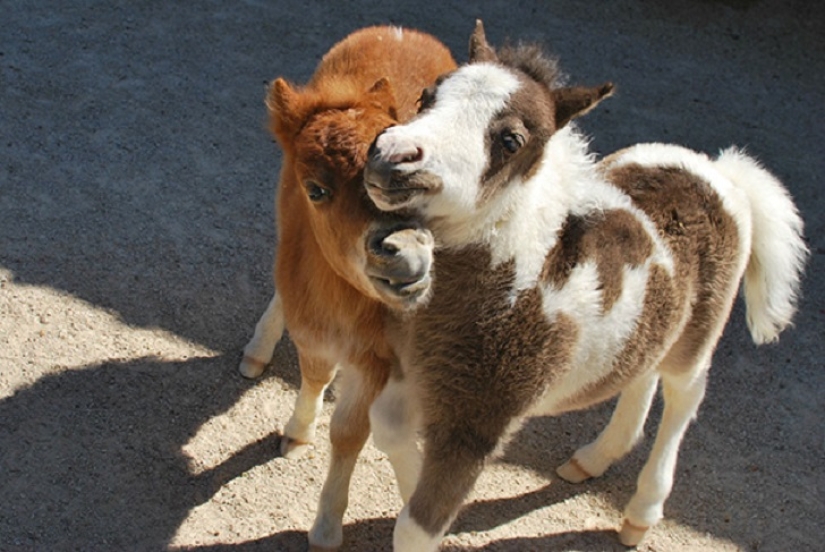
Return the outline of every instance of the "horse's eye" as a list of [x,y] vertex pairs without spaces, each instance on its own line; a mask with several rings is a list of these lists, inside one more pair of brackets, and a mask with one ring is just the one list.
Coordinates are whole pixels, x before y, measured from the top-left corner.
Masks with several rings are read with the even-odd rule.
[[501,138],[502,144],[507,151],[512,154],[519,150],[525,144],[525,138],[520,134],[509,131],[503,131],[501,134]]
[[331,192],[327,189],[321,186],[313,181],[307,181],[305,184],[305,188],[308,196],[310,200],[314,203],[318,203],[328,199],[331,197]]
[[435,101],[435,86],[434,86],[423,89],[423,90],[417,102],[418,106],[418,111],[420,112],[425,110],[432,106]]

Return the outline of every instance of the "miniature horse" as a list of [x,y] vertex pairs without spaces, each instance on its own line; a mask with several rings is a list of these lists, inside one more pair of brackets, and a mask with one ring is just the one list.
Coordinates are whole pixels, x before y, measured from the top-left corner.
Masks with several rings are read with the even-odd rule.
[[[443,73],[456,68],[448,49],[433,37],[419,32],[389,27],[372,27],[353,33],[326,53],[310,82],[298,90],[281,78],[273,81],[267,99],[271,128],[284,152],[277,201],[279,243],[275,265],[276,292],[245,350],[239,371],[248,378],[260,376],[286,326],[297,349],[301,373],[301,386],[293,414],[285,428],[280,448],[284,456],[293,455],[313,440],[324,392],[341,366],[342,380],[330,426],[332,453],[330,470],[321,495],[318,513],[308,538],[312,546],[334,549],[342,543],[342,517],[346,507],[349,481],[358,455],[370,433],[368,408],[385,384],[395,359],[384,335],[385,320],[393,309],[403,310],[427,298],[433,243],[429,232],[394,214],[383,214],[370,203],[362,186],[362,173],[369,145],[384,128],[414,116],[421,91]],[[415,480],[398,481],[403,499],[409,498]]]
[[[370,411],[374,432],[411,436],[415,428],[423,430],[424,454],[418,486],[397,520],[394,536],[395,551],[434,551],[491,454],[526,415],[551,415],[581,409],[621,394],[611,421],[595,441],[580,449],[557,473],[572,483],[601,475],[639,440],[659,379],[663,385],[664,411],[653,448],[639,477],[637,490],[626,508],[620,538],[627,545],[635,545],[662,516],[663,503],[671,490],[679,444],[703,397],[711,358],[743,278],[750,331],[756,343],[773,341],[790,322],[807,253],[798,211],[782,185],[748,156],[732,148],[714,160],[677,146],[655,144],[632,146],[596,165],[583,137],[567,124],[612,93],[612,85],[590,88],[558,88],[556,66],[535,47],[507,48],[498,55],[487,43],[479,21],[471,41],[471,63],[449,75],[423,97],[421,114],[407,124],[390,128],[376,139],[365,173],[365,183],[375,204],[386,211],[417,210],[437,240],[431,301],[414,312],[396,343],[403,373],[395,374]],[[396,445],[415,455],[415,445],[398,439]]]

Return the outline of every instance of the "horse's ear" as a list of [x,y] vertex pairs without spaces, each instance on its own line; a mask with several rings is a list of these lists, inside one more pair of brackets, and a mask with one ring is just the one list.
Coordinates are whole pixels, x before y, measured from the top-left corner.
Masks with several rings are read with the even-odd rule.
[[374,83],[367,93],[372,103],[377,107],[390,115],[393,119],[397,119],[396,104],[395,95],[391,83],[387,77],[382,77]]
[[587,113],[605,98],[611,96],[614,90],[614,85],[608,82],[600,86],[591,88],[585,87],[573,87],[554,89],[552,93],[555,104],[556,129],[560,129],[573,119]]
[[296,130],[299,123],[298,116],[298,99],[299,93],[295,91],[286,80],[282,78],[277,78],[269,87],[265,102],[268,109],[272,128],[277,134],[291,134]]
[[494,49],[487,42],[482,21],[477,18],[475,28],[470,38],[469,45],[469,63],[484,62],[496,62],[498,59]]

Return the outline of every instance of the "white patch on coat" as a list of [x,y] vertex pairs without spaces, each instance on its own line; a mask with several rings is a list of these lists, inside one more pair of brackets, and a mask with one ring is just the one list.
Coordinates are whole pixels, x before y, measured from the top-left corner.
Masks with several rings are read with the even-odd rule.
[[549,251],[556,245],[559,233],[567,218],[571,201],[571,191],[563,184],[569,180],[580,182],[586,187],[597,178],[586,150],[586,143],[579,133],[565,128],[549,140],[545,147],[537,170],[527,182],[513,181],[486,208],[483,226],[487,230],[481,232],[482,242],[490,246],[492,251],[492,266],[497,266],[512,259],[516,261],[516,274],[511,296],[512,301],[523,290],[535,287]]
[[542,296],[544,312],[550,322],[562,313],[576,322],[579,332],[570,371],[557,382],[532,410],[537,414],[556,414],[558,403],[573,396],[588,384],[601,380],[612,371],[615,359],[637,327],[639,319],[643,311],[646,288],[648,282],[650,261],[639,267],[623,266],[622,293],[608,312],[603,312],[603,298],[596,263],[588,261],[576,267],[563,287],[559,289],[550,286],[544,287]]

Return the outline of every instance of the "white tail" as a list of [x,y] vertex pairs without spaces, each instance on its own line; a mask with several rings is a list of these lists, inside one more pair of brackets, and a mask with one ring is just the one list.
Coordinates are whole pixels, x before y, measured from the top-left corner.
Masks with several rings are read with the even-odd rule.
[[714,165],[739,188],[745,192],[749,200],[752,216],[752,238],[751,253],[744,278],[744,293],[747,310],[747,323],[755,343],[760,344],[777,340],[780,333],[789,325],[796,310],[801,277],[808,255],[808,249],[803,239],[803,222],[789,193],[777,178],[767,171],[755,160],[735,147],[722,151]]

